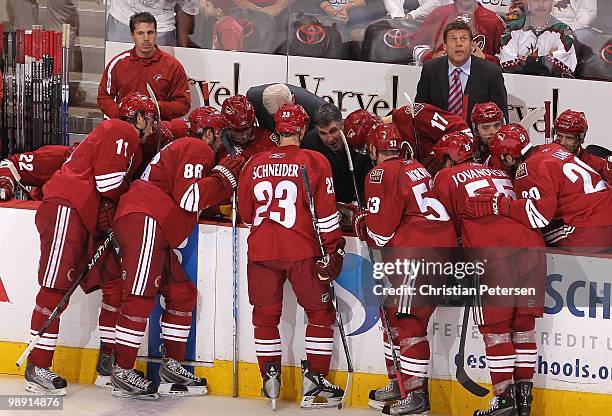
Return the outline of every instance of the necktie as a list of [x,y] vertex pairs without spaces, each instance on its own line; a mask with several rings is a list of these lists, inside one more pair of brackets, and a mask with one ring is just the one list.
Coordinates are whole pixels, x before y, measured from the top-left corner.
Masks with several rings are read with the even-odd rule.
[[462,109],[462,98],[463,94],[462,89],[460,78],[461,69],[455,68],[453,71],[451,81],[449,85],[448,110],[450,113],[460,114]]

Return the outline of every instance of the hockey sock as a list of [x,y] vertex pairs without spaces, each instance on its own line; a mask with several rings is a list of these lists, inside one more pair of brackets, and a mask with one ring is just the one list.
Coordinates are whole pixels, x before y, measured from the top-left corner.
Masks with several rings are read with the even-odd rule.
[[531,381],[534,375],[537,358],[537,348],[535,330],[535,318],[532,316],[523,316],[519,315],[513,320],[512,325],[513,332],[512,337],[512,342],[516,351],[516,360],[514,366],[514,377],[515,381]]
[[275,363],[280,364],[282,356],[282,349],[280,336],[278,327],[255,327],[254,330],[255,346],[257,358],[261,374],[265,375],[265,365],[268,363]]
[[138,351],[145,333],[148,318],[154,305],[155,297],[146,297],[129,295],[124,298],[120,313],[117,319],[115,330],[116,343],[114,348],[115,354],[116,364],[123,369],[132,369],[135,363]]
[[185,358],[186,345],[191,327],[192,317],[192,313],[166,309],[162,315],[161,324],[161,336],[165,350],[165,357],[174,359],[182,362]]
[[[56,307],[58,306],[62,296],[64,295],[65,291],[45,287],[41,287],[36,298],[36,301],[31,320],[30,332],[31,338],[35,337],[40,329]],[[58,337],[61,312],[51,323],[28,357],[29,361],[38,367],[48,368],[51,366]]]
[[428,340],[426,336],[420,336],[418,337],[408,337],[400,340],[400,354],[402,378],[406,392],[410,392],[420,390],[427,375],[430,355],[430,349]]
[[191,281],[187,280],[178,283],[174,283],[164,286],[161,291],[165,299],[165,309],[161,321],[161,336],[165,350],[165,356],[179,361],[184,361],[187,340],[190,332],[192,320],[192,313],[197,303],[197,289]]
[[[386,331],[383,331],[383,341],[385,358],[385,362],[389,379],[396,379],[396,372],[393,360],[391,345],[388,341],[388,336]],[[396,318],[394,312],[387,309],[386,313],[389,324],[393,342],[396,352],[396,356],[400,359],[399,346],[399,342],[398,329],[395,323]]]
[[513,383],[513,374],[516,356],[516,352],[512,343],[507,322],[495,324],[478,326],[483,336],[485,347],[487,364],[490,371],[491,380],[494,388],[494,394],[498,396],[504,393],[509,385]]
[[121,290],[121,284],[119,280],[114,280],[109,282],[105,282],[102,286],[102,295],[103,293],[101,308],[99,318],[99,325],[100,339],[102,343],[102,353],[109,354],[112,352],[115,342],[115,327],[121,304],[122,291]]
[[320,373],[326,376],[329,371],[330,363],[333,351],[334,335],[332,327],[326,327],[309,324],[306,329],[305,336],[305,348],[310,370],[316,373]]

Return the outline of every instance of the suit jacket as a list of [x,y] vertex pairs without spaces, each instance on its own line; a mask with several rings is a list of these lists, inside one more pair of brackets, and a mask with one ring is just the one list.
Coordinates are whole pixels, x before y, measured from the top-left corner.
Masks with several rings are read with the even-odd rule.
[[[247,91],[246,96],[253,105],[255,110],[256,117],[260,126],[272,132],[275,132],[275,123],[273,117],[267,111],[263,105],[263,92],[265,88],[273,84],[266,84],[252,87]],[[309,128],[313,128],[313,123],[314,114],[327,102],[323,99],[305,89],[291,84],[285,84],[295,97],[295,103],[303,106],[310,118],[310,124]]]
[[[507,94],[501,68],[494,64],[478,57],[472,56],[470,72],[464,94],[468,96],[467,113],[464,112],[463,117],[469,122],[473,106],[477,103],[490,102],[496,103],[503,113],[508,123],[508,115]],[[448,110],[449,77],[448,72],[449,65],[448,57],[444,56],[426,62],[423,66],[420,79],[417,87],[416,102],[432,104],[441,109]]]

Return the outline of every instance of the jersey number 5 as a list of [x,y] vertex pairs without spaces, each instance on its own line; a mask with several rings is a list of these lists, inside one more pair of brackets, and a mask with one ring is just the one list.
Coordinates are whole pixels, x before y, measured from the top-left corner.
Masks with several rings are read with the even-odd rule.
[[[253,225],[257,226],[261,224],[264,218],[267,218],[278,223],[287,228],[291,228],[295,224],[296,218],[296,210],[295,203],[297,199],[297,186],[293,182],[284,180],[278,183],[274,189],[271,182],[267,181],[263,181],[256,184],[254,188],[254,195],[259,202],[263,202],[266,204],[259,206],[256,210]],[[273,200],[278,207],[278,211],[270,209]]]

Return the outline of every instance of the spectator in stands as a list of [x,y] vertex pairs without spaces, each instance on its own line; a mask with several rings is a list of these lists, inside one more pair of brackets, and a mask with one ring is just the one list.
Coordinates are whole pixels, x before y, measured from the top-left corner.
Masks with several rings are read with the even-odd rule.
[[[505,20],[514,20],[509,17],[515,14],[511,12],[517,9],[522,10],[523,6],[523,0],[505,0],[501,1],[497,0],[477,0],[486,8],[496,13]],[[436,8],[453,3],[453,0],[422,0],[420,6],[406,14],[406,17],[414,20],[418,22],[424,21]]]
[[326,103],[324,99],[314,94],[303,88],[290,84],[266,84],[249,88],[246,95],[249,101],[253,104],[258,122],[259,126],[271,131],[276,131],[273,116],[281,105],[289,102],[293,102],[302,106],[310,117],[311,123],[315,118],[316,112]]
[[344,43],[349,40],[362,40],[365,29],[370,20],[370,13],[366,6],[366,0],[327,0],[323,1],[315,0],[318,4],[318,9],[335,22],[342,34]]
[[156,43],[156,20],[149,12],[144,12],[133,15],[130,19],[129,26],[135,46],[130,50],[124,51],[110,60],[102,76],[98,90],[97,105],[103,113],[110,118],[116,118],[118,114],[119,102],[125,97],[134,92],[140,92],[149,96],[146,85],[150,85],[159,104],[162,120],[169,120],[181,117],[188,113],[190,106],[190,92],[186,73],[180,62],[171,55],[160,50]]
[[145,2],[139,2],[128,0],[112,0],[109,8],[106,29],[108,41],[125,42],[132,42],[129,25],[130,17],[138,12],[148,12],[155,16],[159,23],[157,45],[188,47],[189,42],[189,34],[193,33],[194,17],[199,12],[199,0],[179,0],[175,1],[163,0],[152,0]]
[[500,39],[504,31],[504,23],[498,15],[484,7],[475,0],[454,0],[453,4],[442,6],[433,11],[425,20],[419,30],[412,35],[411,41],[414,46],[414,57],[416,61],[423,63],[432,58],[442,56],[446,53],[442,47],[444,29],[450,22],[461,19],[473,27],[474,39],[474,55],[497,63],[495,56],[499,52],[500,44]]
[[243,28],[235,17],[230,14],[236,7],[236,0],[208,0],[208,2],[213,9],[214,14],[218,17],[213,27],[212,49],[219,50],[240,51],[244,51],[243,38]]
[[501,70],[497,65],[471,54],[471,46],[473,38],[471,28],[466,22],[456,21],[448,24],[444,30],[443,36],[446,55],[429,61],[424,64],[417,87],[416,102],[431,104],[441,109],[459,114],[467,121],[474,104],[492,101],[497,104],[504,114],[506,120],[508,120],[507,94]]
[[551,15],[553,7],[554,0],[524,0],[526,8],[525,17],[509,23],[506,33],[502,36],[500,52],[498,56],[504,72],[549,76],[572,77],[577,64],[577,59],[574,44],[574,38],[571,28],[558,20]]
[[289,4],[290,0],[238,0],[237,3],[238,7],[246,9],[261,11],[269,14],[273,16],[278,16],[286,10]]
[[[343,120],[341,110],[331,103],[325,103],[315,114],[313,122],[315,128],[304,137],[300,147],[316,151],[324,155],[328,160],[332,170],[333,182],[337,202],[350,203],[357,200],[349,167],[347,154],[342,139]],[[372,165],[367,155],[360,154],[351,149],[351,153],[359,195],[363,203],[365,178]]]
[[574,36],[578,41],[585,42],[595,34],[589,29],[597,18],[597,0],[555,0],[552,13],[552,16],[570,27],[574,32]]

